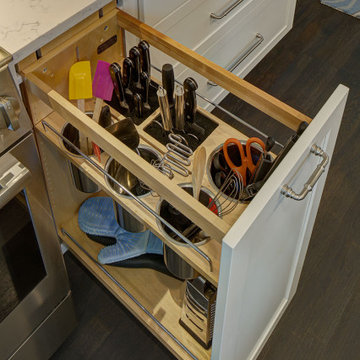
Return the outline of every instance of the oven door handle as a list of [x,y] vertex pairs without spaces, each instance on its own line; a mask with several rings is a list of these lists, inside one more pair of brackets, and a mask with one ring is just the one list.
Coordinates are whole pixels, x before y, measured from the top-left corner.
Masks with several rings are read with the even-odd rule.
[[26,184],[30,178],[31,174],[29,170],[20,162],[13,156],[9,153],[7,153],[0,157],[0,209],[2,208],[23,189],[25,188]]

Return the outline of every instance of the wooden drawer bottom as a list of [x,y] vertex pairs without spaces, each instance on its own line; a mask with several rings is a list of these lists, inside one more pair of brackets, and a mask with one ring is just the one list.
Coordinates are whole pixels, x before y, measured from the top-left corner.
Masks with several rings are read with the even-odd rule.
[[110,266],[103,266],[96,261],[98,253],[102,246],[88,239],[78,226],[76,216],[70,221],[63,225],[58,231],[62,239],[69,249],[96,278],[146,327],[177,357],[183,359],[194,359],[187,352],[199,359],[210,359],[211,349],[206,350],[194,340],[191,336],[178,322],[181,313],[185,284],[186,283],[150,269],[129,269]]

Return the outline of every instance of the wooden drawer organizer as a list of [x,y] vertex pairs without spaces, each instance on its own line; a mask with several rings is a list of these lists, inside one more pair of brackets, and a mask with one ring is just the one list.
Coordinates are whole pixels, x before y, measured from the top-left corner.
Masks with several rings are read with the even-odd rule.
[[[72,185],[67,166],[67,158],[89,176],[101,189],[100,195],[110,196],[144,223],[167,245],[175,251],[212,283],[218,285],[222,239],[247,206],[242,203],[230,214],[221,219],[179,187],[180,183],[191,182],[191,177],[184,178],[178,174],[171,180],[129,149],[122,143],[93,121],[68,100],[68,70],[76,60],[76,47],[80,48],[80,58],[91,60],[93,74],[98,60],[121,63],[125,53],[124,38],[126,30],[138,37],[147,40],[150,44],[271,116],[292,129],[296,129],[301,121],[311,121],[307,117],[199,55],[120,10],[108,7],[101,18],[92,17],[65,34],[43,49],[43,56],[37,60],[27,59],[19,68],[26,80],[26,93],[37,136],[49,193],[59,234],[62,239],[91,272],[121,301],[179,358],[191,358],[210,359],[211,349],[205,350],[178,324],[184,287],[184,283],[148,269],[126,269],[100,265],[96,261],[101,246],[89,240],[80,230],[77,223],[77,213],[81,204],[89,195],[78,192]],[[211,240],[198,247],[211,259],[211,264],[193,249],[169,242],[159,229],[155,218],[143,206],[131,199],[116,195],[107,185],[102,171],[109,156],[114,158],[175,207],[211,235]],[[65,149],[61,140],[52,129],[59,133],[67,121],[79,129],[104,150],[100,162],[92,156],[96,168],[81,157],[74,156]],[[198,110],[219,125],[203,144],[207,151],[207,156],[228,137],[243,139],[247,137],[204,110]],[[137,127],[142,143],[151,145],[163,154],[167,149],[143,130],[158,114],[158,110]],[[116,43],[98,55],[96,50],[99,45],[114,35],[118,37]],[[155,211],[159,198],[150,195],[141,199],[148,206]],[[216,193],[205,175],[204,186]],[[87,101],[86,110],[92,110],[94,101]],[[120,116],[114,109],[113,114]]]

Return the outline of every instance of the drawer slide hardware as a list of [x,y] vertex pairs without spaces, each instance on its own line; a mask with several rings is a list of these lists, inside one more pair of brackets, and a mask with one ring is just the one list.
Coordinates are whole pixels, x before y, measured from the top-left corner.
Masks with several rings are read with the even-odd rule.
[[[249,42],[249,43],[236,59],[228,66],[226,68],[227,71],[232,72],[239,66],[241,62],[245,60],[259,45],[263,42],[264,38],[260,33],[257,33],[254,39]],[[210,86],[218,86],[217,84],[211,81],[209,81],[206,83]]]
[[193,243],[164,219],[157,213],[152,209],[138,197],[121,184],[93,160],[85,154],[71,142],[54,128],[50,124],[45,121],[41,121],[45,131],[47,127],[49,129],[59,137],[71,147],[77,151],[81,156],[83,158],[104,175],[110,180],[112,181],[128,195],[138,203],[149,212],[157,219],[163,224],[177,235],[182,240],[187,244],[202,257],[208,262],[210,272],[214,271],[213,270],[212,262],[208,255],[207,255],[201,250]]
[[286,184],[282,186],[281,193],[284,197],[289,197],[293,199],[298,201],[302,200],[306,197],[309,192],[311,192],[314,187],[322,174],[325,170],[329,162],[329,157],[320,147],[315,144],[313,144],[309,152],[315,155],[315,156],[319,156],[323,159],[321,163],[317,166],[315,170],[304,185],[303,190],[299,194],[294,191],[291,187]]
[[239,5],[245,0],[238,0],[233,3],[227,8],[222,12],[219,14],[214,13],[210,13],[210,18],[214,19],[219,20],[225,17],[226,16]]

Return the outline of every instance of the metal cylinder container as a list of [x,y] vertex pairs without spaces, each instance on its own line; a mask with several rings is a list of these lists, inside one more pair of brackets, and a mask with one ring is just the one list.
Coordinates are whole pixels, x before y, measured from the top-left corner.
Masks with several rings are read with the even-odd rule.
[[[100,190],[97,184],[94,182],[83,172],[70,161],[68,161],[69,169],[75,188],[78,190],[85,193],[95,193]],[[62,135],[65,137],[76,146],[79,147],[79,131],[73,126],[69,123],[66,123],[62,130]],[[61,141],[63,146],[72,156],[77,157],[82,157],[75,150],[68,145]]]
[[[164,244],[164,261],[169,271],[175,276],[180,279],[186,280],[187,279],[194,279],[200,274],[194,269],[172,249]],[[167,206],[167,202],[161,199],[157,206],[157,212],[171,224],[181,232],[184,231],[181,227],[180,223],[176,224],[173,222],[182,221],[178,219],[184,218],[188,220],[186,224],[185,221],[183,226],[188,226],[189,220],[179,212],[179,214],[173,213],[173,220],[170,214],[164,214],[164,206]],[[180,240],[178,241],[169,235],[161,222],[157,220],[158,225],[166,238],[170,241],[178,245],[189,247],[189,245]],[[214,194],[208,189],[204,187],[201,187],[200,200],[207,207],[209,198],[213,198]],[[192,194],[192,183],[186,183],[178,185],[181,187],[191,194]],[[193,243],[199,246],[206,243],[207,239]],[[219,210],[220,208],[219,203],[215,200],[215,204]]]
[[[147,188],[145,184],[140,183],[140,181],[125,168],[114,159],[111,156],[106,163],[105,167],[105,171],[115,178],[124,186],[126,186],[118,177],[120,173],[129,175],[129,177],[135,177],[136,181],[136,186],[132,189],[127,189],[133,192],[136,196],[141,197],[145,196],[150,194],[151,190]],[[158,151],[151,147],[146,145],[140,144],[137,149],[141,157],[150,163],[157,160],[159,161],[161,159],[161,155]],[[105,180],[109,188],[118,195],[129,198],[130,197],[121,190],[112,180],[105,176]],[[122,179],[127,179],[127,176],[121,176]]]

